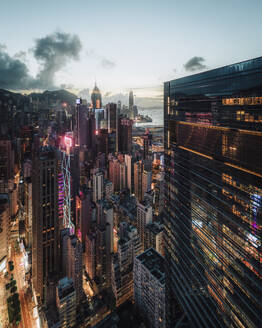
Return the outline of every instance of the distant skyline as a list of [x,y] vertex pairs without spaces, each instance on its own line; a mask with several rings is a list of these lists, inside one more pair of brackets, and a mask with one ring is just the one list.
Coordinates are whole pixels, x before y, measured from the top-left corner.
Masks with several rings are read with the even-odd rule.
[[[262,48],[258,38],[262,31],[261,17],[262,1],[230,0],[211,1],[207,0],[198,0],[178,1],[174,0],[150,1],[97,1],[77,0],[73,2],[59,0],[39,2],[30,0],[20,1],[16,0],[3,1],[1,3],[0,87],[19,90],[22,83],[29,88],[65,87],[76,92],[84,88],[92,89],[96,80],[102,93],[124,93],[133,88],[137,97],[162,97],[162,85],[164,81],[229,64],[261,56]],[[20,80],[16,77],[20,73]]]

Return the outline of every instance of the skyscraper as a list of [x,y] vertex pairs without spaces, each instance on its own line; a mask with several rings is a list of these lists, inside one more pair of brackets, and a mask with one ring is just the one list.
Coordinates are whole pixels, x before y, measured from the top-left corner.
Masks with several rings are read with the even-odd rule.
[[59,231],[58,208],[58,158],[57,151],[51,147],[41,147],[38,152],[34,154],[33,163],[32,185],[33,203],[33,216],[32,225],[33,237],[32,260],[32,267],[33,287],[38,298],[39,296],[39,301],[45,301],[44,298],[45,290],[50,279],[57,275],[59,263],[58,258],[58,235]]
[[102,107],[102,100],[101,93],[99,89],[95,83],[95,86],[92,92],[91,97],[91,98],[93,109],[101,109]]
[[63,238],[66,238],[67,242],[66,273],[67,277],[72,279],[74,286],[74,287],[76,294],[76,303],[78,306],[81,300],[83,290],[82,289],[82,245],[81,243],[75,235],[68,235]]
[[152,174],[152,172],[150,171],[146,171],[144,170],[142,174],[142,200],[144,200],[144,194],[149,191],[151,190]]
[[127,187],[131,193],[132,189],[132,156],[127,154],[125,154],[125,160],[127,176]]
[[147,130],[143,136],[142,139],[143,137],[143,157],[145,160],[148,156],[151,150],[152,144],[152,135],[148,129]]
[[127,153],[125,152],[130,153],[132,150],[132,127],[133,121],[127,118],[121,118],[119,121],[119,126],[118,143],[119,147],[118,151],[120,152]]
[[103,173],[99,171],[94,173],[93,174],[93,201],[96,202],[102,199],[104,190],[104,182]]
[[143,166],[143,162],[141,161],[137,161],[139,162],[134,163],[134,193],[136,197],[139,201],[142,201],[143,197],[142,196],[142,178]]
[[129,93],[129,110],[132,111],[134,103],[134,97],[132,89]]
[[114,191],[119,191],[120,189],[120,165],[121,165],[120,161],[116,158],[112,156],[112,157],[109,158],[109,180],[113,183],[113,187]]
[[0,272],[5,266],[7,261],[8,249],[9,235],[10,215],[10,210],[8,202],[8,195],[6,194],[0,194],[0,265],[1,269]]
[[146,238],[145,233],[145,229],[147,224],[152,223],[152,208],[150,205],[143,202],[144,203],[138,203],[137,206],[137,224],[138,234],[139,234],[142,246],[142,249],[145,250],[145,244],[146,246],[145,240]]
[[90,233],[86,236],[85,245],[86,245],[85,248],[86,249],[85,254],[85,267],[90,279],[94,280],[96,271],[95,264],[96,264],[95,260],[95,256],[96,248],[95,250],[96,244],[96,237],[95,233]]
[[117,130],[118,121],[118,117],[117,104],[113,103],[110,103],[106,105],[107,116],[108,122],[108,129],[109,133],[116,132]]
[[262,71],[262,57],[255,59],[167,82],[164,85],[165,183],[165,205],[164,209],[168,300],[169,305],[167,318],[169,326],[173,327],[172,319],[177,299],[189,318],[192,327],[259,327],[261,323],[261,304],[262,286],[261,263],[262,193],[262,95],[261,77]]

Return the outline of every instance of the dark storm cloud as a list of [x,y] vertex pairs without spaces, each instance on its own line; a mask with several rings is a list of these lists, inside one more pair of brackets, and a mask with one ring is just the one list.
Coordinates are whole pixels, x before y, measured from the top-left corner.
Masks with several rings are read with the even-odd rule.
[[9,55],[6,51],[4,46],[0,46],[0,88],[12,89],[16,89],[25,88],[33,82],[33,80],[28,73],[28,69],[25,63],[23,63],[20,59],[13,57],[9,56]]
[[35,58],[41,66],[40,72],[37,74],[36,78],[31,77],[27,66],[23,61],[25,58],[25,53],[21,52],[12,57],[6,52],[6,48],[0,45],[0,88],[15,89],[30,89],[34,88],[43,89],[50,89],[55,87],[54,82],[55,74],[59,71],[71,60],[76,60],[79,58],[79,54],[82,47],[80,40],[77,35],[72,35],[67,33],[57,32],[43,38],[37,39],[35,47],[33,49],[33,54]]
[[36,46],[33,53],[36,60],[42,63],[42,68],[37,77],[36,81],[37,87],[44,88],[52,87],[54,85],[54,81],[55,73],[61,70],[66,64],[71,59],[75,60],[79,59],[79,54],[82,47],[79,37],[77,35],[73,35],[66,33],[57,32],[48,36],[36,40]]
[[207,68],[207,66],[202,63],[206,60],[202,57],[198,57],[196,56],[194,57],[193,57],[185,64],[184,65],[185,70],[188,71],[193,71],[202,70]]

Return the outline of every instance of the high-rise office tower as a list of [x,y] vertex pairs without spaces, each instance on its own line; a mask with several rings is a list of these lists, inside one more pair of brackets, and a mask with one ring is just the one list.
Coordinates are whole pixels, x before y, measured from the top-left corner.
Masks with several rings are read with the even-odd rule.
[[132,127],[133,121],[127,118],[121,118],[119,121],[119,142],[118,140],[119,148],[119,152],[127,153],[131,153],[132,149]]
[[173,328],[172,315],[175,311],[175,299],[177,299],[188,317],[192,327],[261,327],[261,304],[262,286],[261,263],[262,193],[262,91],[261,85],[262,65],[262,57],[164,83],[165,195],[164,221],[165,225],[165,254],[167,265],[168,313],[167,317],[169,326]]
[[148,129],[145,134],[144,134],[142,138],[143,138],[143,158],[146,159],[151,152],[152,142],[152,135]]
[[142,201],[143,197],[142,196],[142,178],[143,166],[143,162],[141,161],[137,161],[139,162],[134,163],[134,193],[136,197],[139,201]]
[[113,103],[110,103],[106,105],[107,116],[108,122],[108,129],[109,133],[116,132],[117,130],[118,121],[118,117],[117,104]]
[[96,276],[98,279],[99,285],[99,289],[102,290],[107,288],[110,286],[111,278],[111,254],[113,251],[113,209],[111,205],[104,199],[97,202],[96,214],[97,216],[96,239]]
[[96,202],[102,199],[104,190],[104,180],[103,173],[99,171],[94,173],[93,174],[93,201]]
[[24,181],[24,199],[25,219],[25,243],[27,248],[31,248],[32,246],[32,205],[32,199],[33,201],[32,192],[32,181],[31,177],[27,177]]
[[134,117],[133,109],[134,103],[134,97],[132,89],[129,93],[129,116],[132,120]]
[[125,162],[121,162],[123,163],[120,163],[119,168],[119,175],[120,173],[119,182],[119,189],[121,190],[126,189],[127,185],[126,178],[127,174],[126,170],[127,168]]
[[83,291],[82,280],[82,244],[75,235],[67,235],[63,238],[66,238],[67,247],[66,252],[67,253],[66,260],[66,277],[71,278],[74,284],[74,288],[76,293],[76,301],[77,305],[79,305],[81,300]]
[[150,205],[143,202],[144,203],[137,203],[137,224],[138,234],[139,234],[143,250],[145,250],[145,229],[147,224],[152,223],[152,208]]
[[112,157],[109,158],[109,180],[113,183],[113,187],[115,192],[120,190],[120,161],[116,158],[112,156]]
[[56,289],[56,302],[59,318],[59,327],[63,328],[74,327],[76,323],[76,293],[74,287],[74,285],[72,279],[68,279],[68,277],[64,277],[64,278],[60,280]]
[[82,185],[79,197],[77,197],[78,201],[77,206],[77,233],[76,233],[82,243],[83,249],[84,251],[85,249],[85,239],[87,234],[90,230],[91,226],[91,207],[92,201],[91,203],[92,195],[92,190],[87,188],[86,185]]
[[33,234],[32,263],[32,269],[33,287],[40,302],[44,302],[44,296],[49,280],[56,276],[58,272],[59,261],[57,259],[59,258],[58,251],[59,231],[58,208],[58,155],[56,150],[48,146],[39,148],[38,152],[34,153],[33,162],[32,184],[33,204],[32,230]]
[[90,279],[92,280],[95,278],[96,270],[96,266],[95,268],[96,263],[95,259],[96,255],[96,249],[95,251],[96,243],[96,234],[94,233],[90,233],[86,236],[85,243],[85,264],[86,272],[87,272]]
[[3,180],[8,181],[8,180],[13,178],[14,176],[14,152],[12,148],[12,145],[11,140],[5,139],[1,139],[0,142],[0,155],[1,159],[0,164],[0,180]]
[[133,105],[133,113],[134,119],[137,115],[138,117],[138,107],[135,105]]
[[92,92],[91,97],[91,98],[93,109],[101,109],[102,107],[102,100],[101,93],[99,89],[95,83],[95,86]]
[[165,311],[166,311],[165,294],[165,283],[164,258],[152,248],[150,248],[135,258],[134,265],[134,295],[135,305],[139,310],[139,311],[146,319],[149,325],[147,326],[154,328],[166,328]]
[[0,194],[0,262],[1,270],[2,272],[2,268],[5,268],[7,263],[8,249],[9,234],[10,216],[10,212],[8,195],[6,194]]
[[77,98],[76,101],[75,114],[74,127],[75,141],[76,145],[78,145],[79,147],[80,141],[80,123],[83,118],[82,116],[83,112],[81,109],[82,105],[82,100],[81,98]]
[[120,99],[117,103],[118,115],[120,115],[122,107]]
[[103,153],[107,156],[109,152],[109,145],[108,132],[107,128],[105,129],[100,129],[98,132],[96,140],[97,142],[97,153]]
[[143,201],[144,199],[144,194],[149,191],[151,190],[152,174],[152,172],[150,171],[145,171],[145,169],[142,173],[142,194],[141,196]]
[[132,156],[127,154],[125,154],[126,173],[127,179],[127,187],[131,193],[132,189]]
[[76,143],[80,148],[85,147],[87,146],[88,140],[88,119],[87,121],[88,115],[88,110],[87,106],[82,104],[82,100],[77,98],[77,102],[81,102],[76,104],[76,120],[75,129]]

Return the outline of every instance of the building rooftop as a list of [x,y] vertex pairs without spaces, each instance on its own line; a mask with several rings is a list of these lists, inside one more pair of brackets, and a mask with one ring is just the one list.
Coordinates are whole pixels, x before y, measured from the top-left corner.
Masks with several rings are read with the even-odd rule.
[[60,279],[57,287],[58,289],[58,293],[59,299],[62,299],[75,291],[74,288],[73,281],[67,277],[63,277],[65,278]]
[[164,259],[155,249],[151,248],[142,253],[143,254],[138,255],[136,259],[140,261],[150,272],[161,284],[164,284],[165,282],[164,262]]
[[155,222],[147,224],[146,228],[153,232],[155,234],[157,234],[161,232],[162,230],[163,232],[163,225],[162,225],[158,222]]
[[258,58],[251,59],[244,61],[221,67],[194,74],[169,81],[165,82],[166,83],[171,83],[171,85],[182,85],[190,80],[192,84],[192,82],[198,82],[204,79],[212,78],[216,77],[217,79],[221,78],[222,80],[225,76],[230,75],[238,75],[242,73],[244,71],[250,71],[258,69],[260,69],[262,65],[262,57],[256,57]]

